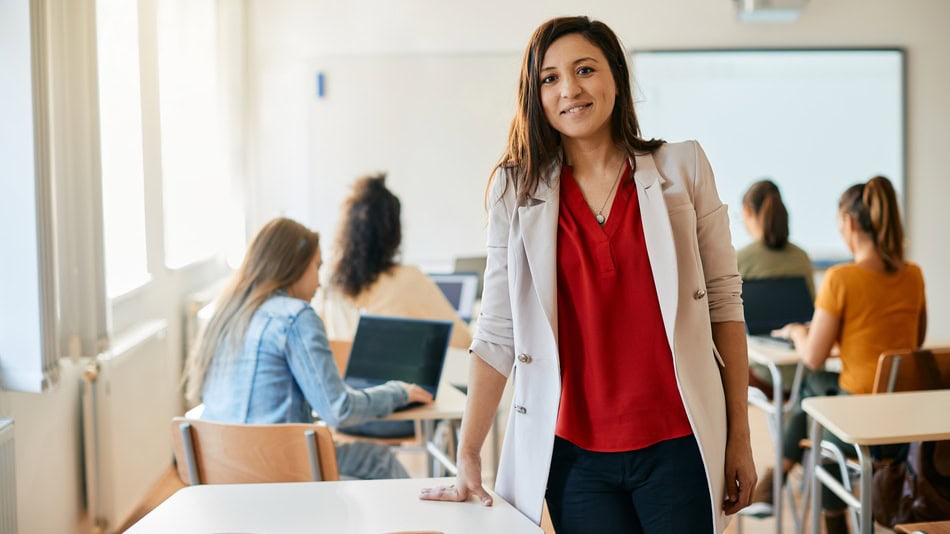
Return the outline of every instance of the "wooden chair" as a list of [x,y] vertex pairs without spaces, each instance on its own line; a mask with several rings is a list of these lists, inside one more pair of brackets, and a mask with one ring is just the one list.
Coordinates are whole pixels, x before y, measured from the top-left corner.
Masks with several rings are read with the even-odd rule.
[[332,481],[340,480],[334,445],[329,429],[324,423],[308,424],[284,424],[262,425],[228,424],[174,417],[171,428],[174,439],[174,450],[180,478],[192,485],[209,484],[315,481],[324,480]]
[[341,378],[345,373],[348,362],[350,351],[352,347],[352,341],[344,340],[329,340],[329,347],[332,353]]
[[950,388],[950,348],[933,348],[926,349],[886,352],[879,357],[872,393],[883,393],[905,391],[914,391]]

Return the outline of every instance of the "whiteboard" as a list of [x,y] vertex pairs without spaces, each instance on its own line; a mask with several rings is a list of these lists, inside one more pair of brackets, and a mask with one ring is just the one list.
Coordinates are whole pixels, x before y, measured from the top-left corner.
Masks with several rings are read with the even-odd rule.
[[721,199],[729,205],[733,242],[737,249],[751,242],[741,222],[741,198],[748,185],[764,177],[772,178],[779,186],[790,215],[790,240],[806,249],[816,262],[842,260],[850,256],[836,229],[837,199],[846,188],[879,173],[891,179],[903,203],[905,179],[904,57],[901,49],[876,50],[780,50],[648,51],[631,54],[637,109],[643,135],[674,141],[694,138],[701,143],[713,167]]

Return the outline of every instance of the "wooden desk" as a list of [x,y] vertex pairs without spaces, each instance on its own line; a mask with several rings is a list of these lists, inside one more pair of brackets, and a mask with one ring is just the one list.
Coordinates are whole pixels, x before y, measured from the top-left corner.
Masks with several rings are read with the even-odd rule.
[[873,527],[873,516],[871,512],[872,464],[869,447],[873,445],[894,444],[921,441],[950,439],[950,420],[945,411],[950,402],[950,390],[933,391],[809,398],[802,402],[803,410],[812,417],[810,436],[813,444],[820,443],[822,426],[844,441],[857,447],[861,466],[860,481],[860,501],[844,488],[840,481],[820,465],[820,447],[812,447],[810,464],[811,494],[812,532],[819,532],[821,483],[825,484],[850,505],[860,511],[860,533],[871,534]]
[[938,522],[917,523],[896,525],[894,530],[898,533],[907,534],[912,534],[916,532],[921,532],[925,534],[950,534],[950,521],[942,521]]
[[541,529],[509,504],[493,493],[494,506],[486,508],[474,502],[453,503],[418,500],[420,488],[450,483],[452,479],[405,479],[389,480],[264,484],[209,485],[192,486],[180,490],[126,531],[132,534],[166,533],[263,532],[276,534],[306,532],[357,533],[378,533],[404,531],[430,531],[456,534],[509,533],[542,533]]

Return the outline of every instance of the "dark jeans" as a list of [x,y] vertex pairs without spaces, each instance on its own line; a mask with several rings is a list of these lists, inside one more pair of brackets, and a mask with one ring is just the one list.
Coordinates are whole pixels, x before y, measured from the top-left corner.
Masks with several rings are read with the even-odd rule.
[[[783,457],[796,463],[801,463],[805,451],[800,445],[800,441],[808,437],[809,424],[807,414],[803,411],[799,402],[788,418],[783,440]],[[847,391],[842,390],[838,385],[839,373],[824,371],[815,371],[808,375],[801,384],[800,399],[822,396],[850,395]],[[842,441],[827,429],[823,429],[822,439],[833,443],[838,446],[846,457],[857,457],[857,452],[855,447]],[[841,510],[847,507],[845,503],[827,488],[823,488],[822,497],[822,507],[827,510]],[[872,447],[872,455],[875,459],[886,458],[893,458],[901,448],[897,446]],[[837,464],[823,459],[823,466],[834,476],[840,479],[840,471]]]
[[715,531],[705,470],[696,440],[691,436],[664,441],[640,450],[615,453],[592,452],[581,448],[556,436],[546,495],[546,499],[553,525],[558,534],[585,533],[710,533]]
[[372,421],[352,426],[339,428],[338,430],[343,433],[356,436],[378,438],[394,438],[413,437],[415,434],[415,428],[414,421]]

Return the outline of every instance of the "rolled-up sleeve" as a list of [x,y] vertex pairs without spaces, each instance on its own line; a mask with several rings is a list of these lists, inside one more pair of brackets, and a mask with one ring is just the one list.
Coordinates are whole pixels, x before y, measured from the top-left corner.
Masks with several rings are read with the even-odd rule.
[[711,322],[744,321],[741,293],[742,282],[738,271],[735,251],[732,245],[727,206],[723,204],[718,194],[712,169],[704,152],[698,142],[692,141],[695,150],[694,191],[694,203],[697,219],[697,235],[707,292],[710,317]]
[[510,182],[504,169],[499,169],[492,181],[489,193],[489,207],[487,257],[482,303],[477,323],[477,328],[469,350],[506,377],[510,374],[514,361],[514,349],[513,326],[508,279],[508,253],[511,212],[514,201],[514,186]]

